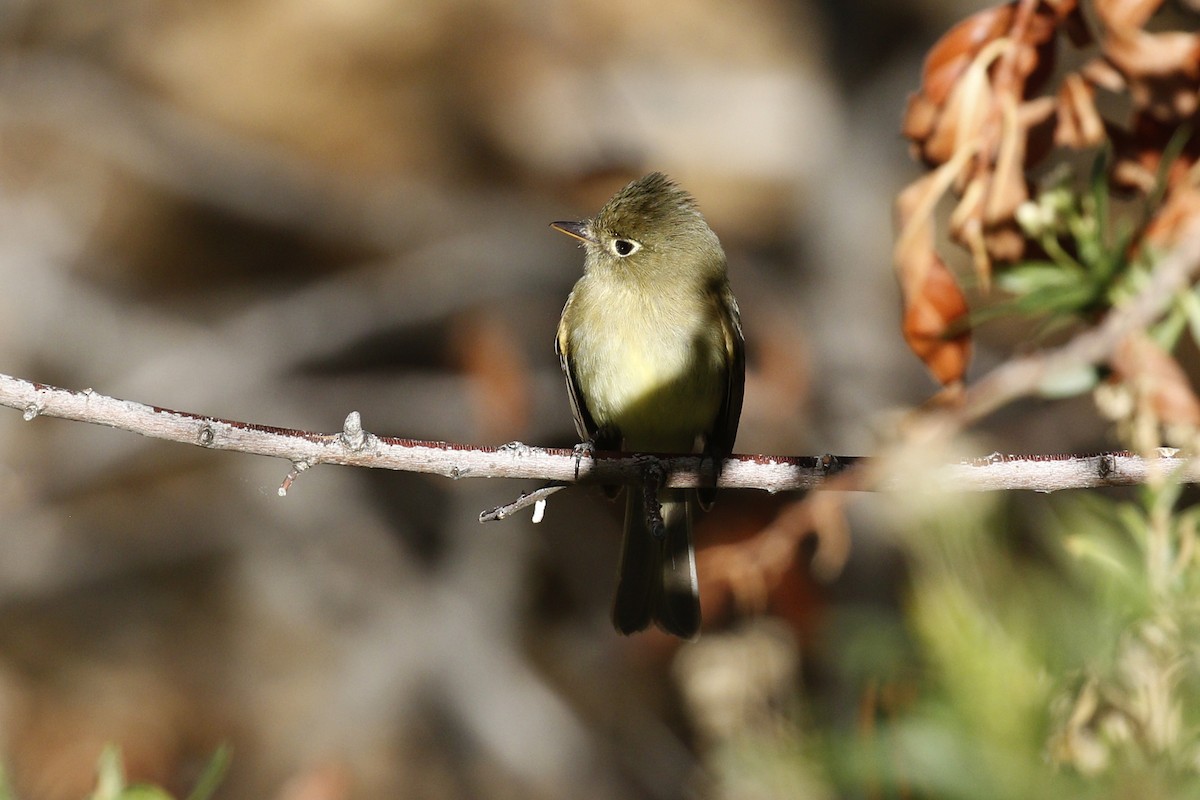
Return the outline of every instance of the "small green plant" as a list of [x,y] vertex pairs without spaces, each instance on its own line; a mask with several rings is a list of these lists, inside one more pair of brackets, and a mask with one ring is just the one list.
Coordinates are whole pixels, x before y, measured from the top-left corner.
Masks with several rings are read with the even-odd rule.
[[[97,786],[86,800],[174,800],[171,795],[161,788],[146,784],[127,784],[119,747],[110,744],[101,754],[97,767]],[[186,800],[207,800],[212,796],[227,770],[230,757],[230,748],[223,744],[215,752]],[[0,784],[0,800],[9,800],[12,796],[7,786]]]

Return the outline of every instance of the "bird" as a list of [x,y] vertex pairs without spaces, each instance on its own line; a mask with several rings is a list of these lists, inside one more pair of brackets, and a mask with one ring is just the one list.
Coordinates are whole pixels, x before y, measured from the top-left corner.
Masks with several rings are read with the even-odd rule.
[[[554,344],[566,381],[575,427],[584,447],[642,453],[698,453],[713,461],[715,471],[733,449],[742,408],[745,377],[745,344],[738,305],[729,285],[726,255],[691,195],[661,172],[653,172],[622,187],[590,220],[551,222],[551,227],[578,240],[585,251],[584,270],[564,305]],[[702,620],[692,532],[694,506],[710,507],[714,490],[659,489],[656,499],[661,508],[661,527],[656,526],[647,492],[631,487],[626,493],[625,519],[612,621],[618,632],[628,635],[655,626],[688,641],[698,636]]]

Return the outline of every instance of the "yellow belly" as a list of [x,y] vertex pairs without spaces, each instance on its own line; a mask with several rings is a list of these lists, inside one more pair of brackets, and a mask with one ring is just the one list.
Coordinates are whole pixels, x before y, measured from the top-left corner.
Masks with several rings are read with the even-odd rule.
[[627,295],[618,301],[592,305],[599,312],[580,315],[588,323],[576,325],[569,345],[580,387],[593,420],[601,428],[612,427],[621,431],[624,450],[692,451],[698,436],[712,430],[726,390],[724,342],[720,327],[710,308],[700,306],[685,313],[676,306],[658,310],[635,298],[632,303]]

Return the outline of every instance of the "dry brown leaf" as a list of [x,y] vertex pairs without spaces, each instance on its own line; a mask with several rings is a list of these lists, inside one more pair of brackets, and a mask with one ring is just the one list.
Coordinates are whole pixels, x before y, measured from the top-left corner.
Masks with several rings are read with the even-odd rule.
[[741,499],[731,497],[718,503],[710,514],[703,515],[697,524],[697,562],[706,623],[719,625],[739,616],[768,612],[789,621],[801,632],[811,631],[821,610],[819,590],[803,560],[806,550],[801,544],[820,532],[807,499],[798,502],[779,497],[747,496]]
[[[917,142],[926,140],[932,133],[940,115],[940,107],[923,94],[914,92],[909,95],[906,109],[902,122],[901,131],[903,136],[910,141]],[[919,151],[913,155],[919,157]]]
[[1127,87],[1127,83],[1123,74],[1104,58],[1094,58],[1085,63],[1077,73],[1088,83],[1095,87],[1114,93],[1119,93],[1125,91]]
[[925,272],[925,282],[918,293],[906,297],[902,328],[905,340],[938,381],[944,385],[959,381],[964,377],[971,355],[971,337],[964,327],[968,311],[966,300],[953,275],[937,254],[931,251],[929,264]]
[[1181,234],[1200,218],[1200,187],[1193,182],[1179,181],[1165,199],[1163,204],[1145,231],[1144,241],[1157,249],[1164,251],[1176,242]]
[[1102,54],[1121,75],[1128,89],[1134,110],[1134,128],[1139,127],[1138,117],[1148,116],[1164,124],[1173,126],[1195,114],[1197,110],[1197,90],[1200,77],[1200,34],[1194,31],[1147,32],[1143,27],[1161,3],[1106,0],[1096,3],[1097,17],[1105,32],[1100,41]]
[[[948,189],[947,181],[953,179],[954,175],[947,175],[947,168],[943,167],[915,181],[902,190],[895,201],[895,226],[898,232],[893,252],[893,259],[902,297],[914,296],[925,283],[925,273],[929,266],[934,247],[934,222],[933,215],[938,202]],[[940,174],[942,181],[936,180]]]
[[977,171],[974,178],[967,183],[962,192],[961,200],[950,215],[949,230],[952,239],[966,248],[971,255],[975,273],[982,286],[987,287],[990,283],[990,262],[981,211],[988,187],[988,174]]
[[977,278],[983,286],[989,285],[993,262],[1015,260],[1024,253],[1024,243],[1012,221],[1016,209],[1030,197],[1024,169],[1044,156],[1053,140],[1047,129],[1057,107],[1053,98],[1028,96],[1050,75],[1058,26],[1068,19],[1076,21],[1078,9],[1075,0],[1060,2],[1013,2],[979,12],[951,29],[931,50],[925,62],[921,92],[910,97],[903,131],[913,142],[916,153],[929,164],[943,165],[960,156],[965,148],[971,147],[973,162],[969,170],[958,172],[956,190],[962,197],[951,217],[950,232],[953,239],[971,252]]
[[1010,217],[1002,222],[988,227],[984,235],[985,248],[993,261],[1001,263],[1010,263],[1018,261],[1025,255],[1026,245],[1026,235],[1015,221]]
[[1058,105],[1058,98],[1046,96],[1024,101],[1018,109],[1018,118],[1021,128],[1025,133],[1026,144],[1025,149],[1025,163],[1026,167],[1038,164],[1045,158],[1055,145],[1054,138],[1054,130],[1057,119]]
[[986,225],[993,225],[1011,218],[1019,205],[1029,199],[1024,173],[1025,131],[1021,128],[1018,112],[1018,104],[1012,96],[1000,97],[1001,134],[985,203],[983,209],[983,220]]
[[1142,29],[1162,4],[1162,0],[1094,0],[1093,5],[1096,15],[1103,25],[1111,31],[1124,32]]
[[[961,379],[971,347],[963,331],[967,306],[953,275],[935,249],[933,207],[949,191],[960,198],[949,218],[949,237],[969,252],[979,284],[986,292],[995,265],[1012,263],[1024,257],[1028,242],[1014,215],[1036,190],[1027,172],[1056,147],[1090,149],[1111,138],[1115,155],[1111,176],[1115,184],[1148,194],[1158,187],[1163,154],[1182,124],[1200,122],[1200,34],[1194,31],[1149,32],[1144,28],[1161,6],[1161,0],[1095,0],[1093,15],[1085,16],[1076,0],[1017,0],[976,13],[950,30],[931,49],[924,66],[920,91],[910,97],[903,128],[917,155],[936,170],[907,188],[896,201],[900,229],[894,259],[904,298],[904,335],[910,346],[941,381]],[[1193,139],[1170,168],[1163,210],[1147,233],[1150,241],[1169,241],[1184,219],[1199,212],[1187,176],[1200,155],[1200,144]],[[1103,55],[1060,77],[1052,90],[1039,94],[1052,76],[1062,32],[1078,47],[1097,41]],[[1102,118],[1096,104],[1096,88],[1127,95],[1132,101],[1132,128],[1128,132]]]
[[917,154],[929,164],[938,165],[949,161],[964,142],[979,137],[994,104],[993,83],[988,72],[994,62],[1010,46],[1005,37],[1013,22],[1014,6],[1010,4],[979,12],[955,26],[937,42],[927,55],[923,70],[921,91],[911,96],[902,129],[914,145]]
[[[924,363],[937,380],[944,384],[960,380],[965,373],[970,357],[970,334],[965,324],[967,312],[966,301],[953,276],[935,251],[933,213],[938,201],[948,190],[969,156],[964,150],[957,161],[952,161],[909,185],[900,193],[895,204],[898,234],[893,256],[904,305],[903,333],[909,346]],[[946,338],[953,325],[955,334],[952,339]]]
[[941,105],[946,101],[952,91],[959,83],[961,77],[985,45],[1008,33],[1014,16],[1014,4],[1007,4],[978,12],[957,24],[941,37],[929,52],[924,63],[922,78],[922,93],[932,104]]
[[1196,76],[1199,44],[1196,34],[1181,32],[1149,33],[1138,30],[1110,36],[1104,40],[1103,52],[1124,74],[1140,77],[1160,77],[1177,75]]
[[1065,77],[1057,95],[1057,122],[1054,134],[1054,142],[1061,146],[1081,149],[1098,145],[1103,141],[1105,134],[1105,125],[1095,105],[1095,90],[1079,73],[1072,73]]

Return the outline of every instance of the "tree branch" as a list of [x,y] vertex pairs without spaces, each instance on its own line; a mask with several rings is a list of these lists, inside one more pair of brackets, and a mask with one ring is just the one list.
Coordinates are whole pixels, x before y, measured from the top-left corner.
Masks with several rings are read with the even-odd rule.
[[[555,484],[633,484],[642,482],[647,462],[641,457],[607,451],[580,457],[571,449],[533,447],[515,442],[495,448],[377,436],[363,430],[357,411],[349,414],[341,433],[319,433],[254,424],[161,408],[102,395],[92,390],[74,391],[0,374],[0,405],[22,410],[25,420],[48,416],[107,426],[155,438],[208,448],[288,459],[294,466],[281,487],[282,495],[301,472],[318,464],[335,464],[435,474],[451,478],[512,478],[551,481]],[[946,490],[975,491],[1021,489],[1040,491],[1142,484],[1154,469],[1179,470],[1187,481],[1200,482],[1200,469],[1189,459],[1176,458],[1173,451],[1163,451],[1158,459],[1145,459],[1127,452],[1089,455],[990,456],[938,468],[933,485]],[[778,492],[812,489],[821,486],[831,473],[871,461],[861,457],[734,455],[724,461],[717,486]],[[708,485],[712,478],[698,456],[665,456],[659,462],[666,473],[665,486],[682,488]],[[500,519],[557,491],[558,486],[546,486],[500,509],[484,512],[481,519]],[[851,481],[845,488],[902,489],[903,479],[892,475],[875,488]]]
[[[334,464],[436,474],[455,479],[470,477],[539,479],[582,484],[640,483],[645,467],[644,461],[626,453],[602,452],[578,458],[572,449],[531,447],[515,441],[498,448],[377,436],[363,431],[357,412],[351,412],[341,433],[317,433],[198,415],[105,396],[90,389],[74,391],[0,374],[0,405],[22,410],[27,420],[48,416],[108,426],[150,437],[210,448],[283,458],[305,469],[318,464]],[[818,457],[734,456],[726,462],[718,487],[762,489],[773,492],[812,488],[820,484],[825,474]],[[666,456],[660,461],[668,476],[665,486],[685,488],[709,484],[700,467],[700,456]]]

